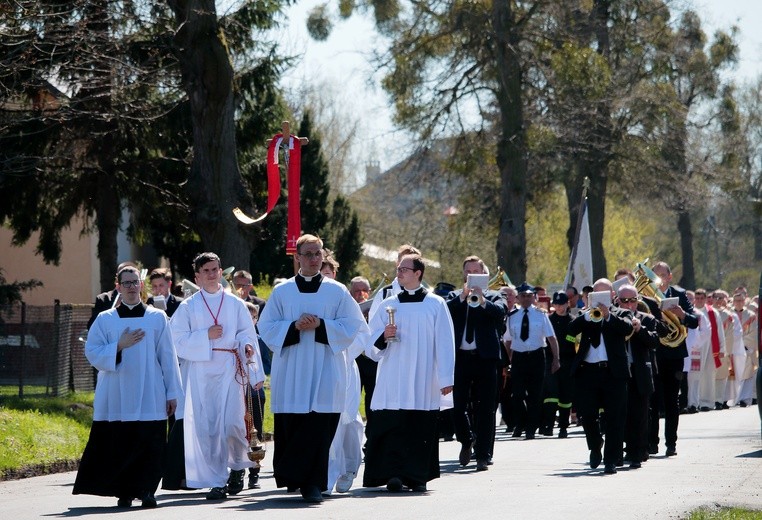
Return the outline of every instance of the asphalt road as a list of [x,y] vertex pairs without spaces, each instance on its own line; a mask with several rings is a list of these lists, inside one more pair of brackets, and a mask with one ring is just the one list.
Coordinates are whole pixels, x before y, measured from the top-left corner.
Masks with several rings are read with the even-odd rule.
[[475,473],[475,463],[461,469],[457,461],[460,445],[455,442],[440,442],[441,478],[429,483],[429,492],[419,495],[411,493],[390,494],[384,489],[353,488],[349,493],[328,498],[320,505],[305,505],[298,494],[288,494],[273,485],[270,459],[265,460],[261,489],[244,492],[223,502],[207,502],[202,492],[157,492],[159,508],[145,511],[135,506],[128,511],[115,508],[116,499],[71,494],[75,473],[66,473],[0,483],[0,519],[15,520],[46,518],[86,517],[110,514],[133,518],[192,519],[260,517],[304,519],[434,519],[496,517],[512,519],[681,519],[698,506],[741,506],[762,511],[762,447],[759,416],[756,406],[681,416],[676,458],[665,458],[662,451],[637,470],[622,469],[615,475],[603,475],[601,470],[590,470],[587,465],[588,456],[581,428],[571,428],[569,439],[541,438],[531,441],[510,438],[499,429],[493,465],[487,472]]

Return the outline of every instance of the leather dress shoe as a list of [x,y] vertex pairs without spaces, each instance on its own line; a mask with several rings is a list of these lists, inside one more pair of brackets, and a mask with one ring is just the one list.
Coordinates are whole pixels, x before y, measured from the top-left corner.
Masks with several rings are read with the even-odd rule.
[[566,428],[562,428],[559,430],[558,437],[559,439],[568,437],[568,432]]
[[476,467],[476,471],[487,471],[488,469],[488,461],[485,459],[478,459],[477,462]]
[[653,455],[658,454],[658,445],[654,444],[649,444],[648,450],[648,454]]
[[394,478],[389,479],[386,486],[388,491],[393,492],[398,492],[402,491],[403,486],[402,481],[398,478],[394,477]]
[[141,507],[144,508],[156,508],[157,506],[157,502],[153,494],[147,494],[142,497],[141,498]]
[[702,412],[706,412],[711,411],[711,408],[707,406],[702,406],[698,409]]
[[599,466],[602,461],[602,453],[600,448],[596,449],[590,450],[590,455],[589,462],[591,469],[595,469]]
[[522,429],[517,427],[517,428],[514,429],[512,435],[513,438],[517,438],[521,437],[523,432]]
[[461,466],[466,466],[469,462],[471,458],[471,454],[473,443],[468,441],[467,443],[463,443],[459,455],[459,462]]
[[410,487],[410,491],[418,493],[422,493],[427,491],[427,487],[425,483],[416,483],[418,484],[412,484]]
[[677,455],[676,448],[674,447],[668,447],[665,453],[665,456],[668,457],[675,456]]
[[527,432],[525,436],[525,440],[534,440],[535,438],[535,433],[529,432]]
[[206,495],[206,500],[222,500],[227,498],[227,493],[224,487],[212,487]]
[[317,486],[305,486],[300,488],[300,492],[305,502],[310,503],[320,503],[324,500],[320,491]]
[[260,488],[259,481],[259,473],[252,473],[250,470],[248,481],[248,489],[258,489]]
[[131,507],[132,503],[132,498],[120,497],[119,499],[118,497],[117,507],[122,508],[127,508]]
[[631,463],[630,461],[629,468],[632,469],[638,469],[642,467],[642,466],[641,462],[637,461],[632,461]]
[[617,473],[616,466],[613,464],[605,464],[604,469],[604,474],[615,474]]

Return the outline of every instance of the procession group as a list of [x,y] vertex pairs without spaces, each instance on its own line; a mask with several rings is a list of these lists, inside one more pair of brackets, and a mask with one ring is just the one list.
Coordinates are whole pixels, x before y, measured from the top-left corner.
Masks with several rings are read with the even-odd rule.
[[[242,270],[233,273],[231,285],[224,282],[221,259],[214,253],[200,253],[193,261],[197,291],[183,300],[171,293],[172,274],[161,268],[150,273],[151,297],[146,299],[140,271],[129,261],[118,267],[114,290],[97,296],[85,347],[86,357],[97,370],[93,423],[72,493],[117,497],[117,507],[130,507],[136,498],[145,509],[158,506],[154,495],[160,483],[163,489],[206,489],[207,500],[222,500],[243,490],[247,468],[249,489],[259,487],[259,460],[263,459],[263,384],[270,375],[270,406],[274,420],[273,476],[277,487],[299,492],[306,503],[320,503],[327,494],[349,492],[364,460],[362,487],[385,487],[391,492],[426,492],[428,482],[440,476],[438,439],[451,427],[461,445],[458,462],[465,467],[474,459],[477,471],[487,471],[492,463],[498,405],[513,437],[552,436],[557,421],[559,438],[564,438],[573,419],[585,429],[590,467],[611,475],[626,461],[635,469],[659,448],[659,418],[664,416],[666,456],[675,456],[679,414],[752,403],[754,392],[756,313],[742,290],[733,293],[733,308],[726,307],[727,292],[686,291],[672,285],[668,264],[654,264],[658,296],[644,294],[631,272],[620,269],[613,282],[602,278],[580,292],[572,287],[555,293],[546,309],[536,304],[544,291],[526,284],[492,289],[477,281],[489,274],[485,263],[475,255],[464,258],[462,288],[439,282],[433,289],[424,282],[425,265],[419,249],[405,244],[398,249],[395,280],[372,295],[368,279],[357,276],[346,286],[334,280],[340,266],[317,236],[306,234],[296,244],[297,275],[278,281],[266,302],[252,293],[252,274]],[[365,423],[358,410],[362,390],[365,394]]]

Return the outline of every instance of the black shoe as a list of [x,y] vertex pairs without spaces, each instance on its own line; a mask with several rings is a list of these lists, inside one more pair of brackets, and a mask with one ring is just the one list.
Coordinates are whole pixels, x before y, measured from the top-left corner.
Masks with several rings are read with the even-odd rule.
[[525,436],[525,440],[534,440],[535,438],[535,433],[533,432],[527,432]]
[[476,471],[487,471],[488,469],[488,461],[485,459],[478,459],[477,462],[476,467]]
[[305,502],[310,503],[320,503],[324,500],[321,493],[317,486],[305,486],[300,488],[300,492]]
[[489,466],[493,465],[494,464],[493,459],[492,457],[488,457],[486,460],[486,464]]
[[656,444],[649,444],[648,450],[648,454],[653,455],[658,454],[658,445]]
[[740,407],[743,408],[747,407],[747,403],[745,401],[741,401],[739,404]]
[[604,474],[615,474],[617,473],[616,466],[613,464],[605,464],[604,469]]
[[522,429],[517,427],[517,428],[514,429],[512,435],[513,438],[518,438],[522,436],[523,431]]
[[669,447],[666,449],[665,456],[668,457],[675,456],[677,455],[676,448],[674,447]]
[[157,502],[153,494],[147,494],[141,498],[141,507],[144,508],[156,508],[157,506]]
[[702,406],[698,409],[702,412],[706,412],[711,411],[711,408],[707,406]]
[[568,437],[568,433],[566,428],[562,428],[559,430],[558,437],[558,438],[563,439],[561,438],[566,438]]
[[206,500],[222,500],[227,498],[227,493],[224,487],[212,487],[206,495]]
[[698,412],[698,408],[695,406],[690,406],[688,409],[688,413],[691,414],[699,413]]
[[715,402],[715,410],[722,410],[722,403],[718,402]]
[[629,468],[632,469],[638,469],[642,467],[642,466],[641,462],[637,461],[632,461],[631,463],[630,461]]
[[462,443],[462,447],[459,454],[459,462],[461,466],[466,466],[469,462],[471,458],[471,452],[473,444],[471,441],[466,443]]
[[757,405],[757,400],[758,399],[754,398],[752,400],[752,405]]
[[725,410],[726,410],[730,408],[728,404],[726,403],[728,402],[723,402],[722,405],[722,409]]
[[259,477],[259,473],[254,473],[250,471],[248,481],[248,489],[259,489],[260,487],[259,482],[258,484]]
[[601,449],[603,444],[601,441],[601,446],[596,449],[590,450],[590,455],[589,462],[591,469],[595,469],[599,466],[602,461],[602,454]]
[[387,487],[387,491],[396,493],[402,491],[403,485],[400,479],[395,477],[388,480],[386,488]]
[[122,508],[127,508],[131,507],[132,503],[132,498],[128,498],[123,497],[119,498],[118,497],[117,507]]
[[410,485],[410,489],[412,492],[421,493],[427,492],[427,487],[425,483],[419,483],[417,484],[412,484]]
[[622,459],[618,459],[615,465],[617,467],[623,467],[624,465],[624,460]]
[[545,428],[544,430],[540,432],[542,436],[552,437],[553,435],[553,428],[551,427],[547,427],[549,428]]
[[244,476],[245,470],[233,470],[231,471],[225,488],[228,494],[235,495],[242,491],[244,486]]

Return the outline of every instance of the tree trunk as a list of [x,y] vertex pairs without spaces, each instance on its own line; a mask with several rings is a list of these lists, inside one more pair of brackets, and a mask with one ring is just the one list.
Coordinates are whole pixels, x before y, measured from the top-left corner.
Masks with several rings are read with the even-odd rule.
[[231,213],[235,206],[248,206],[248,199],[237,161],[234,113],[233,70],[218,22],[214,0],[169,0],[169,4],[175,14],[178,29],[175,35],[175,50],[181,65],[183,84],[190,101],[193,137],[193,158],[187,187],[192,207],[190,218],[206,249],[213,251],[221,257],[224,267],[232,265],[241,268],[249,268],[251,239],[246,237],[241,226]]
[[498,263],[515,283],[520,283],[526,279],[527,268],[526,251],[526,232],[525,225],[526,215],[527,183],[526,140],[523,116],[522,81],[519,40],[509,0],[495,0],[493,4],[492,21],[496,44],[496,65],[499,83],[496,95],[500,110],[500,138],[497,145],[496,160],[501,177],[501,201],[499,231],[496,247]]
[[114,176],[110,173],[98,175],[97,182],[98,186],[96,214],[95,218],[98,235],[97,254],[99,261],[100,276],[99,276],[101,292],[111,291],[114,287],[115,270],[118,262],[117,254],[118,250],[117,239],[121,218],[121,211],[120,200],[114,185]]
[[682,258],[682,266],[683,272],[682,277],[679,282],[679,285],[685,288],[696,288],[695,280],[694,259],[693,242],[692,227],[690,214],[687,210],[683,209],[677,211],[678,220],[677,226],[680,237],[680,241]]

